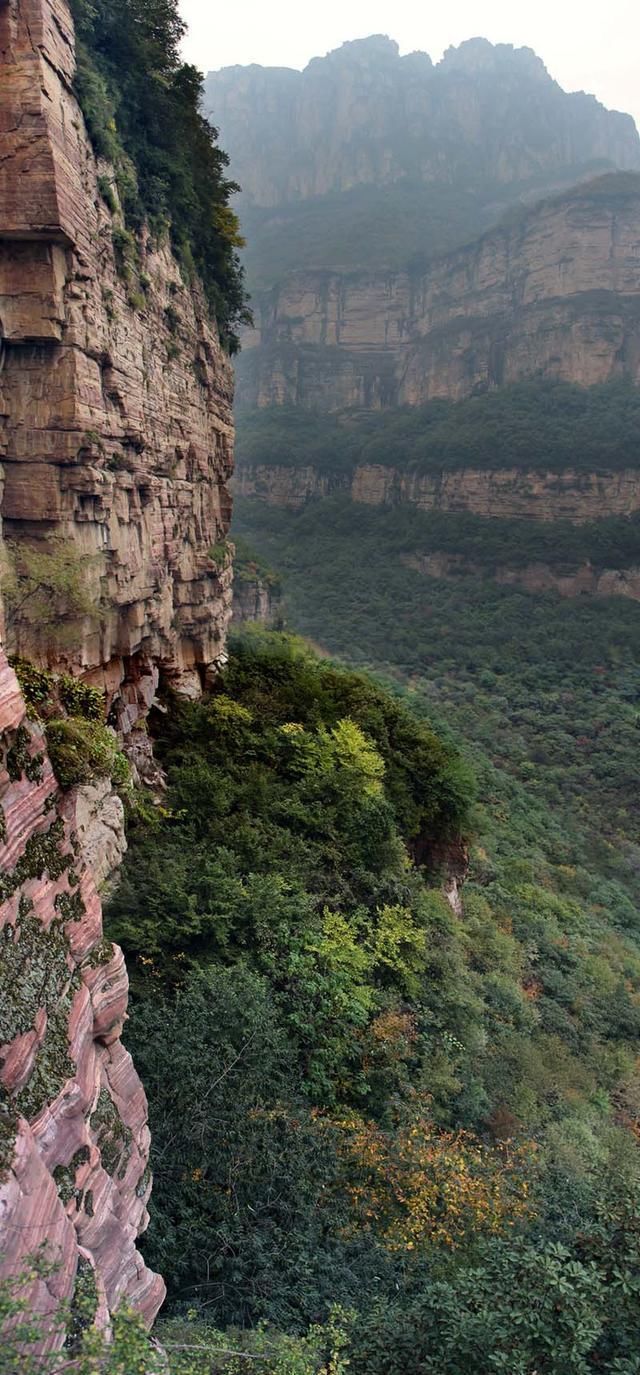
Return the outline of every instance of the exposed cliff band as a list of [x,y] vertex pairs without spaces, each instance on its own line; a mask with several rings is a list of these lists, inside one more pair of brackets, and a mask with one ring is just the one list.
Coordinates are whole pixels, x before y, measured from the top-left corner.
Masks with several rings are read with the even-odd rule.
[[247,337],[240,378],[242,400],[261,406],[288,404],[331,411],[351,407],[369,409],[421,404],[435,398],[461,399],[477,392],[535,376],[591,385],[621,376],[640,383],[640,181],[632,176],[607,178],[521,213],[513,223],[498,227],[473,244],[430,262],[422,272],[292,273],[281,286],[259,297],[258,329]]
[[[230,608],[230,561],[223,545],[231,513],[226,483],[232,468],[232,371],[201,293],[184,285],[170,248],[143,235],[139,245],[139,280],[132,282],[121,261],[127,247],[108,189],[111,168],[96,161],[72,86],[75,64],[73,29],[67,0],[11,0],[0,10],[0,348],[0,454],[4,476],[3,518],[6,536],[36,541],[53,532],[70,538],[85,560],[99,616],[86,626],[67,660],[114,693],[124,683],[164,674],[183,689],[196,693],[222,654]],[[19,646],[44,658],[46,645]]]

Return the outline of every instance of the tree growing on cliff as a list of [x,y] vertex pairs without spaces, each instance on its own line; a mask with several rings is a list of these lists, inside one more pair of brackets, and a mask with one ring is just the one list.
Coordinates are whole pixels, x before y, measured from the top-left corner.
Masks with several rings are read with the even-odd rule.
[[139,229],[146,218],[155,234],[169,230],[173,247],[187,276],[194,270],[200,277],[217,320],[224,345],[233,353],[238,348],[237,325],[250,322],[242,270],[237,251],[243,242],[236,217],[228,202],[238,186],[227,177],[228,157],[217,144],[217,132],[201,112],[203,78],[195,67],[181,62],[180,45],[185,29],[175,0],[71,0],[77,35],[77,92],[96,153],[113,161],[125,219],[132,230]]

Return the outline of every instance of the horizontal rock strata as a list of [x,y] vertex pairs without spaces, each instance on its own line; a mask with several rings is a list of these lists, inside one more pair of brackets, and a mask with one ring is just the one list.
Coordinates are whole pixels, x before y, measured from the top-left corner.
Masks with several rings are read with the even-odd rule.
[[504,586],[519,586],[532,593],[555,592],[565,598],[592,596],[604,598],[618,596],[640,601],[640,567],[632,567],[625,569],[598,569],[586,562],[569,571],[560,572],[541,562],[532,562],[521,568],[501,566],[488,569],[461,555],[434,553],[402,556],[402,562],[429,577],[450,580],[460,577],[489,578]]
[[297,272],[256,300],[257,329],[247,336],[240,374],[242,400],[262,406],[287,404],[332,411],[350,407],[368,409],[421,404],[435,398],[462,399],[480,391],[532,377],[550,377],[589,386],[621,375],[640,383],[640,190],[617,193],[612,179],[611,193],[582,189],[525,211],[514,222],[491,231],[479,240],[414,272]]
[[[111,693],[159,667],[175,684],[196,691],[223,651],[231,600],[229,559],[221,550],[231,514],[226,483],[232,470],[232,372],[200,292],[185,285],[169,248],[146,237],[134,250],[112,210],[117,198],[111,167],[96,161],[72,87],[75,59],[68,0],[8,0],[0,9],[0,456],[4,473],[3,519],[6,538],[36,542],[53,533],[72,539],[84,561],[97,612],[79,627],[63,656],[74,669],[105,685]],[[51,646],[28,631],[18,650],[51,659]]]
[[297,468],[276,464],[239,467],[233,484],[239,495],[258,498],[268,504],[293,509],[301,508],[308,500],[327,497],[341,492],[357,502],[373,506],[411,505],[422,511],[464,512],[487,517],[522,518],[546,521],[565,519],[577,524],[586,523],[608,516],[629,516],[640,511],[640,473],[634,469],[602,473],[526,471],[515,469],[463,469],[424,474],[405,472],[380,465],[362,465],[348,475],[322,473],[307,464]]

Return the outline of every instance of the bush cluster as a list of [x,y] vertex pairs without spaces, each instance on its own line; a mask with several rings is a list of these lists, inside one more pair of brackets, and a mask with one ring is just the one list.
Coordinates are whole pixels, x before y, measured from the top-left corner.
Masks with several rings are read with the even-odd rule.
[[118,787],[125,786],[129,778],[129,767],[126,758],[119,748],[117,738],[112,730],[100,722],[75,717],[51,720],[46,723],[46,735],[48,752],[57,780],[63,789],[94,782],[99,778],[108,778]]
[[[238,252],[243,242],[229,201],[237,185],[227,177],[228,158],[216,142],[216,132],[201,113],[202,78],[195,68],[181,61],[180,46],[184,31],[176,0],[71,0],[77,34],[77,90],[95,151],[114,165],[118,192],[128,230],[139,231],[145,219],[157,236],[168,230],[186,276],[197,273],[203,284],[226,346],[233,352],[237,346],[237,325],[250,319]],[[122,260],[125,230],[116,226],[114,242]],[[114,194],[101,182],[101,193],[111,208]]]

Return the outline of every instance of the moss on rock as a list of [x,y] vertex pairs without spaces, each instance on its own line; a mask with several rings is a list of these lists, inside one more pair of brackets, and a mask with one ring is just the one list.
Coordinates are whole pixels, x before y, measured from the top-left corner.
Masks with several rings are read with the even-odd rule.
[[122,1121],[117,1106],[107,1090],[103,1088],[100,1092],[95,1108],[90,1119],[90,1125],[96,1136],[96,1141],[101,1153],[102,1165],[108,1174],[119,1179],[124,1177],[130,1158],[133,1139],[131,1129]]
[[76,1175],[78,1168],[87,1163],[90,1156],[89,1147],[85,1145],[79,1148],[75,1153],[68,1165],[58,1165],[53,1172],[53,1178],[57,1188],[60,1199],[65,1206],[73,1199],[77,1201],[78,1207],[83,1196],[82,1191],[76,1186]]

